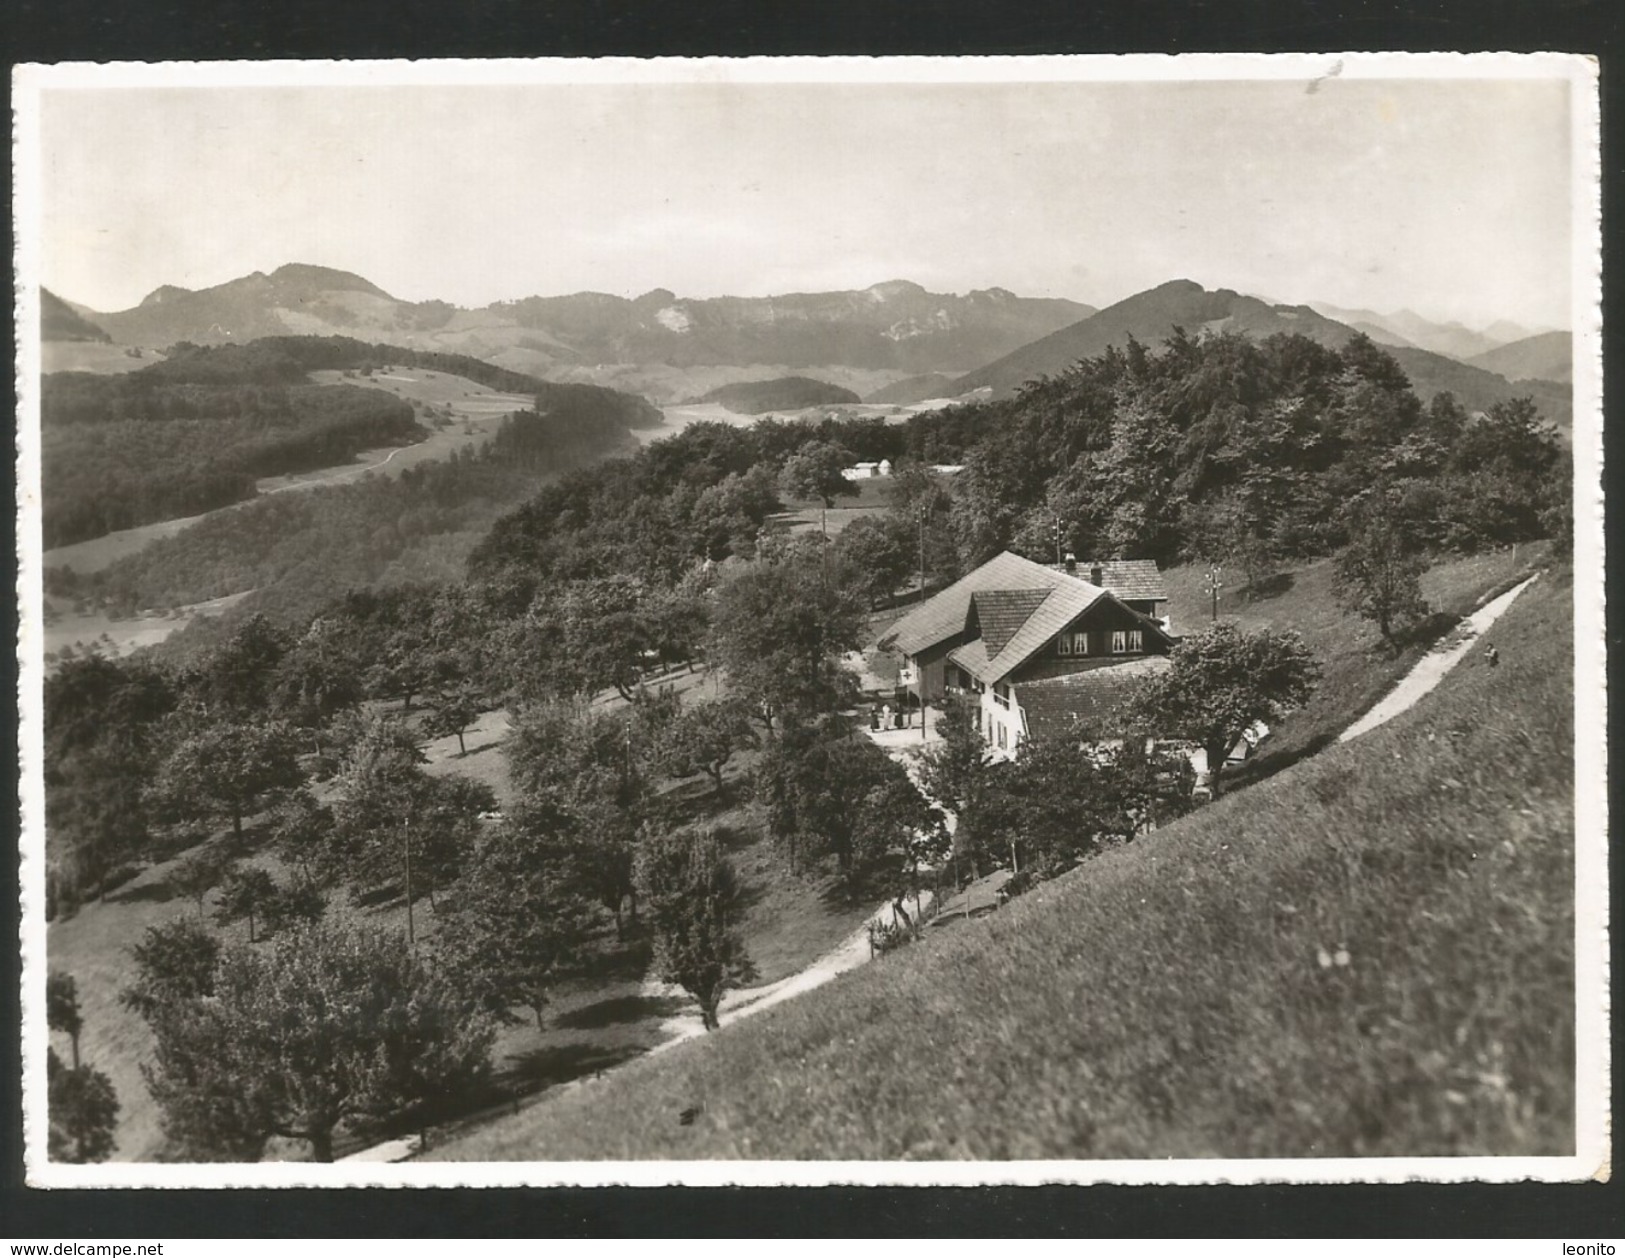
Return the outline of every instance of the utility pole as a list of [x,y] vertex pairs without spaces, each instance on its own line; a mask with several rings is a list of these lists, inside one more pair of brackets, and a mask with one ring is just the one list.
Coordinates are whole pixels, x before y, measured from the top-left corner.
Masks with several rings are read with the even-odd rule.
[[1223,586],[1221,578],[1222,567],[1215,563],[1210,568],[1205,578],[1204,587],[1211,597],[1211,619],[1216,623],[1219,593]]
[[925,530],[928,508],[922,503],[918,511],[919,531],[919,598],[922,603],[925,597],[926,579],[925,554]]

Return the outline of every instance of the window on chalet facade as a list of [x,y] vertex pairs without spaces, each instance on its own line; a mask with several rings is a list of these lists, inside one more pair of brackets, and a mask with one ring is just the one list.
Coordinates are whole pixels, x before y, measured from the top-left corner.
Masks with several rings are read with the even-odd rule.
[[1143,651],[1143,630],[1116,630],[1112,631],[1111,649],[1114,654],[1137,652]]
[[1009,708],[1009,688],[1007,684],[1003,682],[998,682],[994,684],[993,691],[995,700],[1000,706]]
[[1059,656],[1087,656],[1089,652],[1089,637],[1087,631],[1076,630],[1063,632],[1056,641]]

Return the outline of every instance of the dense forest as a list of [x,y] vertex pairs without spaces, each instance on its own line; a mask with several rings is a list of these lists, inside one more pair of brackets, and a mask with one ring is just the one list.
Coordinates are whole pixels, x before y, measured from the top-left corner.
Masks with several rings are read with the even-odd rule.
[[301,472],[345,462],[363,449],[412,443],[425,435],[408,404],[378,391],[351,386],[181,385],[124,384],[141,375],[107,376],[73,373],[45,377],[42,435],[42,521],[44,544],[51,547],[92,539],[117,530],[200,513],[253,497],[259,477]]
[[394,364],[452,372],[494,388],[532,395],[539,410],[572,427],[572,441],[588,424],[623,430],[660,422],[660,412],[642,399],[589,385],[553,384],[459,355],[429,353],[341,338],[289,337],[209,348],[178,344],[167,360],[126,375],[56,373],[43,378],[41,404],[44,543],[52,548],[142,524],[192,515],[254,497],[256,479],[341,464],[362,450],[417,441],[424,434],[408,404],[375,390],[346,385],[316,386],[307,382],[309,371],[327,369],[365,373]]
[[1063,548],[1089,555],[1183,559],[1308,557],[1329,554],[1348,541],[1350,519],[1377,506],[1414,547],[1463,551],[1563,531],[1571,492],[1568,452],[1529,399],[1512,399],[1471,415],[1446,393],[1423,407],[1395,359],[1362,335],[1335,351],[1297,335],[1277,335],[1258,342],[1234,334],[1193,338],[1178,329],[1159,352],[1134,342],[1078,362],[1064,374],[1032,381],[1013,399],[922,415],[909,421],[908,453],[921,460],[964,462],[946,522],[963,565],[974,565],[1005,547],[1042,559]]

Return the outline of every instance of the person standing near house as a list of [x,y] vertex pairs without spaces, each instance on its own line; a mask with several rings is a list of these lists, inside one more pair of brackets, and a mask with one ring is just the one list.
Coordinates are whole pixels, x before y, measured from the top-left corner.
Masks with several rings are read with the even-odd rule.
[[1494,667],[1498,666],[1499,660],[1499,656],[1497,648],[1491,644],[1484,653],[1485,658],[1490,667]]

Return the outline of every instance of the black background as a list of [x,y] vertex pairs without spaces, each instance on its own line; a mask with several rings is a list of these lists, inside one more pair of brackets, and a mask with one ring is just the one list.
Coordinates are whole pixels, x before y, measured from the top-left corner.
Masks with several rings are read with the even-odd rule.
[[[795,8],[772,3],[525,3],[512,0],[170,0],[0,0],[0,37],[8,62],[198,59],[853,54],[996,54],[1239,51],[1561,51],[1593,53],[1602,63],[1605,257],[1612,260],[1620,179],[1618,53],[1625,7],[1616,0],[1467,0],[1449,3],[1112,0],[1108,3],[939,0],[935,3],[821,2]],[[18,952],[5,945],[0,983],[5,1021],[0,1097],[0,1237],[92,1241],[206,1237],[767,1236],[1387,1237],[1550,1237],[1578,1241],[1625,1236],[1625,1193],[1616,1185],[1446,1185],[912,1189],[781,1189],[38,1191],[22,1187]],[[0,901],[0,939],[16,940],[16,867],[9,862]],[[1620,871],[1616,851],[1611,858],[1617,975]],[[1621,465],[1619,426],[1608,424],[1607,465]],[[1618,397],[1623,382],[1611,354],[1604,396]],[[1617,288],[1617,268],[1605,266],[1605,319]],[[0,761],[16,750],[14,726],[0,731]],[[1625,638],[1616,616],[1609,615],[1609,645]],[[1613,1056],[1616,1084],[1621,1053],[1616,1018]],[[1611,659],[1612,691],[1625,694]],[[1615,789],[1612,815],[1625,808]]]

